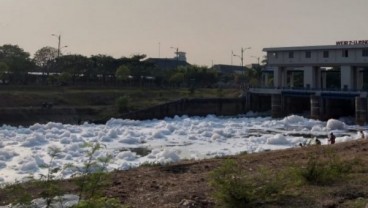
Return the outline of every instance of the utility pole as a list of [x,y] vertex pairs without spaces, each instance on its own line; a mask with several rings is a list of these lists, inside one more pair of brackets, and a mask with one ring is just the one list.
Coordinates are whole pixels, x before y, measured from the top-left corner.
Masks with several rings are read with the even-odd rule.
[[61,38],[61,34],[57,35],[56,34],[52,34],[52,36],[54,36],[58,38],[58,52],[57,56],[59,59],[60,55],[60,50]]
[[250,47],[246,48],[241,48],[241,64],[243,68],[243,58],[245,50],[250,49],[252,48]]
[[232,49],[231,54],[231,65],[233,65],[233,58],[234,54]]
[[58,41],[58,47],[57,52],[58,50],[57,58],[59,58],[61,53],[61,49],[64,48],[69,47],[66,45],[62,47],[61,46],[61,34],[58,35],[54,34],[50,34],[53,36],[57,37]]
[[240,58],[241,62],[241,66],[243,69],[244,64],[244,60],[243,62],[244,58],[244,52],[249,49],[251,49],[251,47],[243,48],[242,46],[241,51],[241,55],[240,56],[236,54],[233,53],[232,55]]
[[[243,59],[244,61],[244,54],[245,50],[250,49],[251,49],[251,47],[243,48],[242,46],[241,51],[241,55],[239,56],[240,55],[233,54],[233,56],[239,57],[241,61],[241,67],[243,74],[244,78],[245,79],[246,73],[245,74],[245,69],[243,69],[244,64]],[[245,81],[244,79],[244,85],[243,87],[245,87]]]

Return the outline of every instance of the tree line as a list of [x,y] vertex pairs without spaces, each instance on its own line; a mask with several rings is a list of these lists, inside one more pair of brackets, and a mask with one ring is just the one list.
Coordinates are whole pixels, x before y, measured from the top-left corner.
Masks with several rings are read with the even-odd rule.
[[153,63],[145,60],[146,55],[139,54],[128,57],[115,58],[111,56],[99,54],[88,57],[78,54],[72,54],[66,55],[60,54],[56,48],[47,46],[37,50],[32,59],[29,53],[25,51],[17,45],[5,44],[0,47],[0,85],[102,85],[133,86],[176,87],[216,87],[221,83],[226,86],[236,86],[245,81],[252,82],[258,82],[260,74],[258,69],[249,69],[246,74],[222,74],[217,71],[206,66],[189,65],[187,66],[179,66],[172,69],[164,69],[160,68]]

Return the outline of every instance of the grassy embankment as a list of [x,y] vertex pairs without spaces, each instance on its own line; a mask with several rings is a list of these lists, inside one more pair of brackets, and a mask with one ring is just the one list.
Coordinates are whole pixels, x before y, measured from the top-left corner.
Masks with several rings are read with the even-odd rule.
[[[2,87],[0,90],[0,113],[2,117],[1,123],[12,124],[31,124],[35,122],[59,121],[60,122],[71,123],[76,122],[78,116],[82,120],[105,120],[114,117],[118,117],[119,113],[116,104],[117,99],[122,96],[128,97],[128,107],[125,111],[133,111],[142,109],[167,102],[177,100],[183,98],[203,98],[226,97],[238,97],[240,93],[238,89],[197,89],[193,94],[187,89],[168,89],[134,88],[108,88],[94,87],[84,88],[62,87]],[[41,111],[42,103],[52,103],[53,114],[49,116],[47,110]]]

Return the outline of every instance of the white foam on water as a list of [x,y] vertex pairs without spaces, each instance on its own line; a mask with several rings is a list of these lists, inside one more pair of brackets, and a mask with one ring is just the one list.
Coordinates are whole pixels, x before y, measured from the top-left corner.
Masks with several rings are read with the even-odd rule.
[[[45,165],[49,163],[51,158],[47,153],[50,147],[58,147],[62,152],[54,159],[54,163],[62,167],[70,163],[78,166],[85,160],[87,149],[85,143],[99,142],[104,148],[98,151],[96,156],[101,155],[111,154],[113,158],[108,170],[120,169],[124,170],[148,163],[155,163],[164,164],[179,161],[185,159],[192,159],[197,160],[214,157],[238,154],[245,151],[250,153],[268,150],[283,149],[297,146],[301,143],[316,136],[320,138],[325,136],[326,139],[321,139],[323,144],[327,144],[327,136],[332,130],[336,136],[336,142],[342,142],[361,138],[360,133],[352,132],[351,129],[361,130],[366,128],[361,126],[350,126],[341,121],[333,119],[324,122],[293,115],[280,119],[273,119],[269,117],[258,117],[253,113],[240,117],[219,117],[211,115],[204,117],[175,116],[174,118],[157,119],[141,121],[118,119],[111,119],[104,125],[85,123],[81,125],[74,125],[51,122],[44,124],[35,124],[27,128],[4,125],[0,128],[0,184],[20,180],[30,175],[36,177],[46,173]],[[146,154],[141,154],[134,150],[138,148],[146,150]],[[69,177],[73,172],[69,170],[64,173],[64,177]]]

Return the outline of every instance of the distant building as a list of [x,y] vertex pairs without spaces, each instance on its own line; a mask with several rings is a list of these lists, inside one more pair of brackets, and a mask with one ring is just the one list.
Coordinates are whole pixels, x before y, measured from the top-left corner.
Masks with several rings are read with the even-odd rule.
[[144,61],[151,63],[156,67],[160,69],[167,70],[171,70],[175,69],[180,66],[190,66],[190,64],[188,62],[174,59],[164,58],[149,58]]
[[267,53],[267,67],[263,71],[263,79],[264,87],[250,88],[247,95],[249,108],[257,110],[261,103],[267,103],[271,109],[273,117],[280,117],[298,112],[305,112],[310,113],[310,117],[315,118],[335,118],[354,115],[358,124],[364,124],[368,123],[368,110],[367,106],[368,100],[368,40],[363,40],[359,41],[339,41],[334,45],[308,46],[282,47],[266,48],[262,50]]
[[150,63],[151,63],[160,69],[169,70],[175,69],[180,66],[190,66],[190,65],[187,61],[186,57],[186,53],[181,51],[177,51],[176,53],[175,51],[175,57],[173,58],[149,58],[145,60]]
[[365,73],[367,73],[368,63],[368,44],[342,44],[338,41],[336,45],[318,46],[290,47],[268,48],[262,49],[267,53],[268,67],[274,72],[274,87],[284,88],[287,87],[292,87],[293,76],[295,72],[302,72],[304,79],[303,87],[319,90],[327,90],[329,85],[326,78],[329,73],[337,72],[340,76],[340,86],[336,86],[341,90],[362,90],[364,83],[368,82],[368,81],[363,79]]
[[239,66],[231,65],[217,64],[219,65],[213,65],[212,68],[213,69],[222,74],[240,74],[244,73],[246,69],[248,68]]

